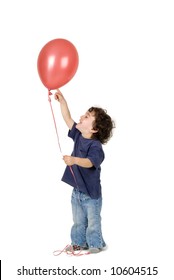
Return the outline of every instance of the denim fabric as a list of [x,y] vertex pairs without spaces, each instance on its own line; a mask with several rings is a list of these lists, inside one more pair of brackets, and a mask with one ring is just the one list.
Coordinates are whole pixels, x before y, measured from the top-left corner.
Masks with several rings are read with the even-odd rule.
[[106,246],[102,236],[101,225],[101,216],[100,216],[102,205],[102,199],[101,197],[97,199],[92,199],[87,195],[81,192],[74,188],[72,194],[71,202],[72,204],[73,221],[74,223],[71,230],[71,237],[72,245],[78,245],[84,247],[89,247],[102,248]]

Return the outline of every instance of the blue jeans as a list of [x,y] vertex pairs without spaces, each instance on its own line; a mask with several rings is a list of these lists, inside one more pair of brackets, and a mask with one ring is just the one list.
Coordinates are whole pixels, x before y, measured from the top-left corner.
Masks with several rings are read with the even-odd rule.
[[96,199],[92,199],[87,195],[81,192],[74,188],[72,194],[71,201],[72,205],[73,221],[74,223],[71,229],[71,237],[72,245],[78,245],[84,247],[89,247],[102,248],[106,246],[102,236],[101,225],[101,218],[100,214],[102,206],[102,198]]

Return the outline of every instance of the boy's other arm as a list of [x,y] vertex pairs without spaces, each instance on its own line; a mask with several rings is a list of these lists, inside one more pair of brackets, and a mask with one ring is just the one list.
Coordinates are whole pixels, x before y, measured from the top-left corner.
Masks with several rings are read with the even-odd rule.
[[76,165],[86,168],[90,168],[94,165],[93,164],[88,158],[84,158],[76,157],[66,155],[62,157],[64,158],[63,159],[65,163],[69,166],[76,164]]

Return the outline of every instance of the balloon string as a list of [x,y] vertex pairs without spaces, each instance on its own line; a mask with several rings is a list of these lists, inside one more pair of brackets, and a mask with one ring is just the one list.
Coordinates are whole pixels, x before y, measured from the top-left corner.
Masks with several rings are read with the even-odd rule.
[[[61,154],[62,155],[61,145],[60,144],[58,132],[55,118],[51,102],[50,94],[51,95],[53,94],[49,91],[51,90],[48,90],[48,101],[49,101],[52,114],[55,128],[56,133],[57,137],[58,146]],[[76,184],[77,188],[78,188],[77,180],[76,179],[75,175],[71,166],[69,166],[70,170]]]
[[[49,89],[48,92],[48,102],[49,100],[51,110],[54,123],[56,133],[57,137],[58,146],[61,154],[62,156],[62,151],[60,143],[59,138],[56,122],[52,106],[51,101],[50,95],[52,95],[52,94]],[[71,165],[70,167],[69,165],[70,170],[75,182],[77,189],[79,189],[78,186],[76,178]],[[52,253],[56,256],[57,254],[57,256],[64,252],[68,253],[67,254],[69,253],[65,251],[67,250],[65,250],[67,246],[66,245],[65,249],[61,250],[57,250]],[[84,255],[89,254],[89,252],[84,254],[85,253],[81,253],[81,251],[77,253],[77,254],[73,252],[70,253],[71,256],[80,256]],[[80,201],[80,198],[79,199]]]
[[66,250],[69,246],[73,246],[72,245],[68,245],[62,250],[55,250],[53,253],[54,256],[58,256],[62,254],[63,253],[65,253],[70,256],[81,256],[90,254],[90,253],[89,251],[85,252],[82,251],[84,250],[74,251],[73,250],[71,251]]
[[78,188],[78,186],[76,178],[72,168],[72,166],[69,166],[71,172],[73,177],[76,184],[77,190]]
[[56,123],[54,114],[51,102],[50,94],[51,95],[53,94],[49,91],[51,90],[48,90],[48,101],[49,101],[52,114],[55,128],[57,137],[58,146],[61,154],[62,154],[62,152],[60,144],[58,132]]

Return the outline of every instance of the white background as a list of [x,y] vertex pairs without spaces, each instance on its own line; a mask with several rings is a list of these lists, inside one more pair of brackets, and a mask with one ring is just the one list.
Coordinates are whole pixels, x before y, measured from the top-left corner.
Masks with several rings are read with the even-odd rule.
[[[1,41],[0,46],[0,83],[1,87],[0,112],[0,225],[0,257],[2,261],[3,279],[56,279],[57,276],[17,276],[17,269],[23,265],[27,268],[40,267],[44,268],[69,267],[74,265],[78,268],[99,268],[108,270],[98,279],[113,279],[118,276],[110,276],[110,268],[114,266],[152,267],[157,266],[159,270],[159,276],[134,276],[130,279],[172,279],[173,253],[173,196],[172,191],[174,184],[173,176],[174,140],[173,130],[174,112],[173,98],[174,90],[174,14],[173,1],[157,1],[153,0],[139,1],[90,0],[86,1],[74,0],[24,1],[20,0],[12,1],[1,1],[0,8]],[[79,55],[79,67],[73,79],[61,89],[69,105],[73,117],[77,122],[80,116],[92,105],[104,107],[116,122],[116,128],[112,139],[104,147],[106,158],[102,166],[103,206],[102,215],[103,234],[109,249],[99,254],[77,257],[70,257],[65,254],[55,257],[52,252],[57,249],[63,249],[70,241],[70,228],[72,223],[70,199],[72,188],[60,181],[65,166],[59,154],[53,121],[47,98],[47,90],[40,81],[37,70],[37,57],[42,47],[49,41],[56,38],[64,38],[70,40],[77,48]],[[61,145],[64,154],[70,154],[73,146],[72,141],[67,136],[67,129],[60,115],[59,105],[52,96],[52,103],[56,118]],[[125,279],[126,276],[119,276],[118,279]],[[68,279],[60,275],[58,279]],[[91,278],[83,276],[82,279]]]

